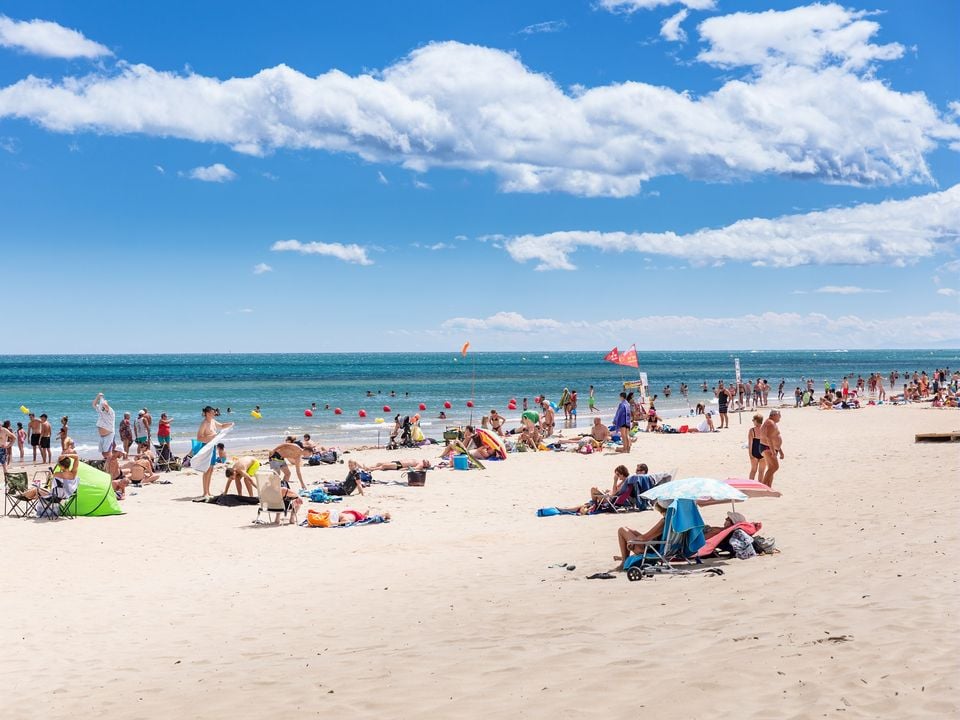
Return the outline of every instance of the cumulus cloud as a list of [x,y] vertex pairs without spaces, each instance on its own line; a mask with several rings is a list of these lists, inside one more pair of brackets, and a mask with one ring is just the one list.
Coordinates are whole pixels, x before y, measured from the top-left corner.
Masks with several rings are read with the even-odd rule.
[[262,262],[257,264],[253,268],[253,274],[258,275],[266,273],[273,271],[273,268],[269,265]]
[[960,184],[947,190],[903,200],[859,205],[767,219],[756,218],[741,220],[722,228],[700,230],[689,234],[581,231],[562,231],[539,235],[523,235],[508,239],[504,245],[512,258],[518,262],[539,261],[538,270],[575,269],[569,256],[579,248],[588,247],[610,252],[636,252],[680,258],[694,264],[722,261],[748,262],[760,266],[787,267],[812,264],[897,264],[932,256],[954,245],[960,237]]
[[205,182],[211,182],[222,183],[234,180],[237,176],[235,173],[222,163],[216,163],[206,167],[196,167],[184,174],[188,178]]
[[649,338],[646,349],[683,349],[728,348],[732,338],[752,337],[760,342],[758,349],[790,347],[863,348],[916,347],[955,342],[960,338],[960,313],[940,312],[923,315],[872,319],[853,315],[831,316],[820,313],[782,313],[772,312],[729,317],[699,317],[688,315],[660,315],[618,320],[578,320],[562,321],[546,318],[529,319],[516,312],[501,312],[486,318],[457,317],[446,321],[439,326],[442,332],[463,332],[488,333],[514,343],[516,334],[525,334],[527,347],[544,347],[543,342],[550,342],[552,347],[597,348],[620,342],[625,338]]
[[897,43],[878,45],[869,42],[881,27],[877,22],[866,20],[867,12],[850,10],[835,4],[816,4],[783,11],[770,10],[758,13],[741,12],[706,19],[698,27],[701,37],[710,46],[697,56],[701,61],[725,67],[783,65],[794,65],[815,68],[836,64],[845,69],[859,70],[877,61],[898,59],[904,54],[904,47]]
[[856,286],[845,286],[827,285],[819,288],[813,291],[814,293],[827,294],[849,295],[858,294],[880,294],[889,292],[888,290],[864,288]]
[[599,0],[599,7],[612,12],[632,13],[641,10],[648,10],[663,6],[679,4],[691,9],[700,10],[714,9],[717,0]]
[[447,320],[440,326],[445,330],[500,331],[527,333],[528,332],[546,330],[553,330],[562,327],[562,323],[551,319],[528,319],[516,312],[508,312],[502,311],[486,318],[474,318],[458,317]]
[[687,17],[689,13],[688,9],[684,8],[664,21],[661,26],[660,32],[660,36],[668,41],[679,42],[685,42],[687,38],[686,32],[682,29],[681,24]]
[[[525,66],[514,52],[455,42],[435,42],[419,48],[379,72],[352,76],[335,69],[312,78],[282,64],[247,77],[225,79],[158,70],[146,65],[118,62],[110,68],[58,81],[31,76],[0,90],[0,117],[26,118],[54,132],[134,133],[228,145],[236,151],[260,156],[281,148],[353,153],[370,162],[395,163],[418,173],[437,166],[494,174],[505,192],[557,191],[585,196],[632,196],[651,178],[675,174],[698,180],[726,180],[766,175],[865,185],[932,181],[925,156],[944,144],[960,146],[960,127],[954,114],[944,115],[921,92],[898,93],[862,65],[896,56],[890,45],[878,46],[868,42],[876,24],[838,7],[828,34],[814,21],[802,21],[795,35],[782,33],[766,43],[751,29],[740,51],[730,24],[707,24],[703,58],[719,65],[743,64],[742,77],[729,77],[713,91],[704,94],[634,81],[565,90],[546,75]],[[770,22],[766,14],[738,14],[747,28]]]
[[940,288],[937,290],[937,294],[949,297],[954,297],[960,295],[960,291],[956,289],[952,288]]
[[372,265],[373,261],[369,259],[365,247],[355,244],[313,242],[303,243],[297,240],[276,241],[271,247],[271,250],[279,252],[288,251],[295,252],[306,255],[319,255],[333,257],[348,263],[363,265]]
[[529,25],[521,29],[518,33],[527,35],[545,33],[553,33],[561,31],[567,27],[567,23],[563,20],[550,20]]
[[22,21],[12,19],[4,15],[0,15],[0,46],[14,49],[23,52],[47,57],[68,59],[77,58],[95,58],[114,54],[108,48],[87,38],[80,32],[62,26],[54,22],[37,19]]

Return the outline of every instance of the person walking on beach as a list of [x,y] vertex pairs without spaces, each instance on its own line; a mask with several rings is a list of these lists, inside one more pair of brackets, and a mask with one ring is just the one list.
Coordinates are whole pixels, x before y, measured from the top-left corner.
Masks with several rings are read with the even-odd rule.
[[92,404],[97,413],[97,421],[96,425],[99,436],[98,448],[102,455],[104,460],[110,459],[115,444],[116,434],[115,428],[116,424],[114,409],[107,402],[102,392],[99,392],[95,398]]
[[782,378],[778,386],[778,401],[783,401],[784,395],[785,379]]
[[[221,423],[215,420],[215,409],[209,405],[204,407],[202,411],[203,419],[197,430],[197,440],[202,446],[212,441],[221,430],[233,427],[234,423]],[[214,452],[211,456],[210,465],[203,470],[202,482],[203,498],[206,499],[210,497],[210,485],[214,468],[218,461],[218,453]]]
[[631,446],[630,429],[632,421],[632,413],[630,405],[628,401],[626,392],[620,392],[620,400],[614,418],[613,425],[620,431],[622,447],[616,452],[629,453]]
[[11,420],[6,420],[0,428],[0,466],[6,474],[8,462],[12,462],[12,449],[16,437],[11,428]]
[[590,385],[589,388],[588,401],[589,413],[597,412],[596,408],[595,393],[594,385]]
[[32,412],[28,416],[28,429],[30,442],[33,452],[33,462],[37,463],[37,454],[40,443],[40,434],[41,422]]
[[781,415],[779,410],[774,409],[770,411],[768,418],[763,422],[758,433],[761,445],[763,458],[766,462],[766,467],[759,470],[758,481],[772,488],[774,476],[780,466],[778,461],[784,458],[784,454],[782,450],[782,439],[778,425]]
[[146,442],[145,447],[149,450],[152,439],[152,416],[149,411],[145,406],[142,410],[143,416],[143,422],[146,429]]
[[123,450],[123,455],[124,459],[128,459],[129,449],[133,443],[134,437],[130,412],[125,412],[119,426],[119,434]]

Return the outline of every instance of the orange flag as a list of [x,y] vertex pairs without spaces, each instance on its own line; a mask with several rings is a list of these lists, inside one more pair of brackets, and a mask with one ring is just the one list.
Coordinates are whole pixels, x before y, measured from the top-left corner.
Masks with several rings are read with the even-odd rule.
[[610,362],[616,364],[620,364],[620,357],[618,348],[614,347],[604,358],[604,361]]
[[634,343],[629,350],[619,355],[619,358],[616,362],[621,365],[635,367],[633,368],[638,368],[638,361],[636,348]]

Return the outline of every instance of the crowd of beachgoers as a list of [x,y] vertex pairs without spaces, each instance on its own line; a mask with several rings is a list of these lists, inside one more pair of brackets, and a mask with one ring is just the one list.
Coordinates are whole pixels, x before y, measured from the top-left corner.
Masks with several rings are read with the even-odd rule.
[[[51,446],[54,435],[46,414],[28,416],[27,428],[5,421],[0,432],[0,463],[5,473],[13,472],[15,447],[23,470],[31,463],[50,469],[36,474],[32,484],[18,493],[25,500],[40,497],[65,499],[77,491],[77,470],[82,462],[105,472],[118,499],[124,499],[129,488],[168,482],[167,470],[190,469],[201,474],[202,493],[195,501],[263,504],[266,481],[278,498],[274,520],[313,526],[365,524],[390,521],[390,514],[353,510],[310,510],[302,522],[298,513],[305,502],[328,503],[356,494],[361,497],[382,480],[391,472],[406,472],[411,483],[428,471],[452,467],[464,469],[507,459],[512,453],[563,452],[628,455],[640,433],[689,434],[729,431],[729,414],[755,411],[746,431],[744,477],[729,484],[756,493],[773,492],[774,479],[784,457],[780,424],[782,408],[856,409],[879,404],[928,403],[933,407],[956,407],[960,372],[944,370],[846,376],[836,382],[824,381],[820,388],[809,378],[790,393],[781,380],[770,408],[772,389],[767,380],[720,382],[703,393],[714,396],[709,403],[698,402],[686,417],[664,422],[657,410],[658,394],[647,397],[624,389],[611,419],[601,417],[592,385],[588,393],[588,427],[578,428],[579,393],[564,387],[555,401],[544,395],[507,403],[507,410],[521,412],[515,427],[496,408],[481,416],[478,424],[447,427],[441,438],[425,437],[418,414],[395,416],[386,450],[420,448],[422,457],[362,462],[346,457],[355,448],[323,446],[308,434],[284,437],[266,451],[242,451],[228,456],[225,438],[234,423],[221,421],[218,408],[204,406],[191,451],[181,458],[171,452],[172,417],[161,412],[156,426],[148,408],[123,413],[118,427],[117,412],[101,392],[91,402],[99,440],[99,457],[81,460],[69,432],[69,418],[63,417],[56,439],[60,446],[55,463]],[[623,464],[616,467],[609,488],[592,487],[584,503],[571,507],[540,509],[545,512],[582,515],[630,510],[658,509],[665,517],[670,503],[646,501],[644,491],[679,479],[669,472],[651,472],[646,463],[638,463],[633,472]],[[730,512],[723,528],[704,527],[704,540],[722,536],[723,542],[709,548],[735,551],[725,531],[738,528],[752,538],[758,529],[739,513]],[[661,535],[664,516],[646,533],[620,528],[620,568],[635,547]],[[305,465],[345,466],[344,480],[306,484],[302,471]],[[214,475],[222,470],[225,483],[221,492],[213,490]],[[755,550],[772,549],[758,535]],[[686,397],[690,389],[683,383],[679,391]],[[673,390],[665,385],[662,393],[668,397]],[[32,450],[32,460],[26,458],[26,446]]]

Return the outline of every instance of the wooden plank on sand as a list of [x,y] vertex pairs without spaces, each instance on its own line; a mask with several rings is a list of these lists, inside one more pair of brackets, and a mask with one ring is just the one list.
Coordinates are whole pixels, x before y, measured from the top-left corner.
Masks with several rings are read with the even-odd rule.
[[915,435],[915,442],[960,442],[960,431],[956,432],[942,433],[919,433]]

